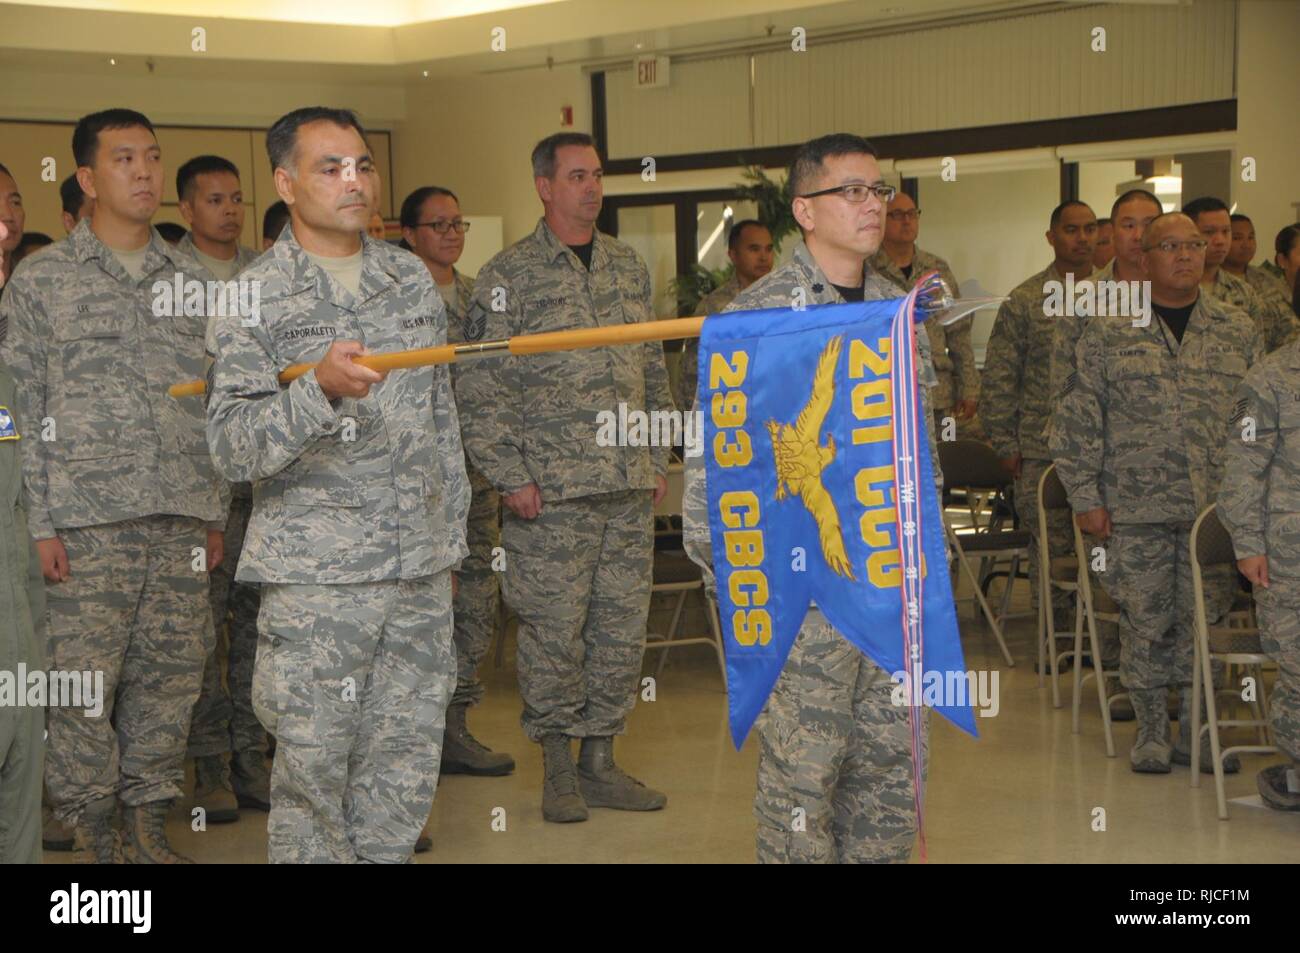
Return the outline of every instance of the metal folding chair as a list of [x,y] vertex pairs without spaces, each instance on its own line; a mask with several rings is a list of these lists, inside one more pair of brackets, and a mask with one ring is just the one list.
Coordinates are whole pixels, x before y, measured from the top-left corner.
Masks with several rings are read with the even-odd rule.
[[[971,585],[974,599],[980,607],[1009,666],[1016,664],[1006,644],[1002,626],[1013,582],[1017,578],[1019,561],[1028,557],[1029,535],[1027,531],[1007,528],[996,520],[980,527],[976,518],[975,532],[959,533],[945,510],[944,525],[952,557],[966,575]],[[939,442],[939,456],[946,489],[963,489],[970,501],[978,495],[1000,493],[1011,484],[1010,475],[1002,468],[991,448],[979,441],[960,440]],[[986,573],[975,573],[967,556],[978,556],[984,565],[996,564],[998,560],[1009,560],[1011,565],[1003,595],[1001,617],[994,614],[985,596]],[[972,518],[977,515],[972,506]]]
[[[1235,753],[1276,753],[1280,750],[1273,744],[1220,746],[1219,729],[1223,727],[1252,727],[1257,729],[1263,742],[1268,740],[1267,698],[1261,668],[1272,661],[1260,644],[1258,627],[1249,619],[1250,606],[1238,604],[1229,612],[1229,625],[1211,627],[1207,619],[1202,567],[1226,564],[1235,566],[1235,554],[1230,536],[1217,515],[1216,505],[1212,504],[1201,513],[1192,528],[1189,546],[1193,577],[1195,609],[1195,640],[1192,693],[1194,701],[1204,693],[1207,724],[1201,725],[1201,705],[1192,703],[1192,740],[1191,787],[1199,787],[1200,771],[1201,735],[1209,732],[1219,820],[1228,819],[1223,766],[1224,759]],[[1213,684],[1212,661],[1215,657],[1228,666],[1240,665],[1253,675],[1257,689],[1253,718],[1219,719],[1217,709],[1216,691]],[[1224,693],[1239,699],[1236,688],[1225,688]]]

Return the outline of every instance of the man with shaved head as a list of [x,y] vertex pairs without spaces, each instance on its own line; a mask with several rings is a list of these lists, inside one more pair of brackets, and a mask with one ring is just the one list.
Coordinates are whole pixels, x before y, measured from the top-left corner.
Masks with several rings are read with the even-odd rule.
[[[1223,446],[1239,423],[1234,394],[1249,367],[1264,354],[1262,337],[1250,316],[1203,292],[1200,284],[1208,242],[1188,215],[1173,213],[1156,216],[1144,232],[1140,262],[1144,279],[1150,282],[1151,313],[1140,315],[1096,315],[1089,320],[1075,352],[1077,371],[1066,383],[1054,417],[1050,447],[1081,529],[1105,542],[1105,590],[1120,607],[1121,681],[1130,692],[1139,730],[1129,759],[1135,773],[1169,773],[1171,762],[1190,764],[1191,676],[1194,601],[1188,551],[1191,526],[1199,513],[1215,500],[1222,474]],[[1225,572],[1205,575],[1206,595],[1211,623],[1228,608],[1234,580]],[[1180,690],[1179,736],[1174,747],[1169,744],[1168,689]],[[1208,755],[1202,755],[1202,769],[1212,770]]]

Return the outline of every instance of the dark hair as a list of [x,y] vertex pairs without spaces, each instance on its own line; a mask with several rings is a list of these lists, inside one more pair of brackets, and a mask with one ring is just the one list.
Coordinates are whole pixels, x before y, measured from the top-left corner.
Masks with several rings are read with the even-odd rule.
[[1097,225],[1099,228],[1104,225],[1111,225],[1113,220],[1109,217],[1104,217],[1097,219]]
[[198,175],[219,172],[227,172],[239,179],[241,175],[236,165],[228,159],[214,155],[201,155],[190,160],[183,164],[178,171],[176,180],[177,196],[179,200],[187,199],[195,185]]
[[865,138],[850,133],[833,133],[808,141],[799,147],[790,165],[788,179],[792,196],[798,196],[805,192],[810,182],[822,172],[825,159],[839,156],[862,154],[877,157],[877,152],[874,146]]
[[77,167],[92,166],[97,151],[99,135],[102,131],[142,127],[157,137],[154,128],[148,117],[137,111],[123,108],[113,108],[84,116],[78,121],[73,133],[72,142],[72,151]]
[[770,230],[767,225],[760,221],[755,219],[746,219],[735,222],[731,227],[728,233],[728,248],[734,251],[742,239],[744,228],[751,226],[758,227],[768,231],[770,237]]
[[25,232],[12,253],[13,264],[16,264],[37,249],[53,244],[53,239],[47,234],[40,232]]
[[1139,188],[1128,190],[1116,198],[1111,208],[1111,220],[1117,217],[1118,208],[1122,205],[1139,198],[1145,199],[1155,205],[1159,214],[1164,214],[1163,204],[1156,195],[1148,190]]
[[1275,237],[1274,246],[1276,255],[1289,256],[1300,237],[1300,222],[1283,227]]
[[404,228],[414,228],[418,223],[419,213],[423,205],[429,198],[439,195],[448,196],[459,204],[459,199],[451,190],[437,186],[424,186],[414,190],[405,198],[400,208],[399,219],[400,226]]
[[3,174],[8,175],[10,178],[14,178],[12,174],[8,168],[2,163],[0,163],[0,170]]
[[1073,207],[1080,206],[1092,211],[1091,207],[1086,203],[1080,200],[1074,199],[1070,199],[1061,203],[1053,209],[1049,218],[1049,227],[1054,228],[1058,225],[1063,212],[1067,209]]
[[76,219],[87,198],[74,173],[63,180],[60,186],[60,194],[63,212]]
[[290,215],[287,204],[282,200],[278,200],[266,209],[262,221],[262,237],[273,241],[277,239],[290,219]]
[[568,146],[579,146],[595,148],[595,141],[589,134],[578,132],[559,132],[538,141],[531,154],[531,168],[534,176],[551,179],[555,173],[557,149]]
[[1231,223],[1235,224],[1244,222],[1253,226],[1253,222],[1249,216],[1239,213],[1229,215]]
[[1228,206],[1220,199],[1210,196],[1202,196],[1184,204],[1182,210],[1199,228],[1199,216],[1204,213],[1221,211],[1229,212]]
[[174,244],[187,235],[187,230],[182,226],[178,224],[170,222],[160,222],[155,227],[166,242]]
[[356,115],[352,110],[319,106],[313,106],[294,110],[276,120],[267,132],[267,150],[273,171],[278,168],[289,170],[294,158],[298,131],[301,126],[319,121],[327,121],[339,126],[354,128],[369,148],[365,131]]

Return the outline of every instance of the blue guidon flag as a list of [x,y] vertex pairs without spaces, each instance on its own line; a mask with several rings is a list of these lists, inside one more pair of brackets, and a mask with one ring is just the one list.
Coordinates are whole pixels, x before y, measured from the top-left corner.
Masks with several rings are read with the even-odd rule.
[[739,748],[771,692],[812,602],[833,627],[904,687],[912,729],[914,765],[919,783],[922,722],[915,707],[923,700],[963,730],[977,735],[969,697],[934,699],[922,686],[949,683],[949,673],[966,673],[948,571],[948,552],[918,391],[914,323],[925,319],[915,290],[905,298],[809,308],[734,312],[708,317],[702,331],[699,358],[710,530],[728,672],[730,727]]

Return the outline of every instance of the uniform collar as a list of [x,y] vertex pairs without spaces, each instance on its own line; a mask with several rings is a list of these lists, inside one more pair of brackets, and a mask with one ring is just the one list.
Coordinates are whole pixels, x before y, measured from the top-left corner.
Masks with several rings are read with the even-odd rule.
[[[79,264],[84,264],[93,261],[104,271],[120,282],[135,284],[135,280],[128,274],[114,253],[93,231],[88,218],[80,221],[69,237],[69,244]],[[185,255],[165,241],[156,229],[151,227],[140,283],[144,282],[155,272],[164,268],[174,271],[183,270]]]
[[290,265],[292,280],[288,289],[290,295],[310,290],[320,299],[347,310],[354,310],[373,297],[400,285],[400,276],[388,256],[382,255],[381,242],[362,234],[362,268],[358,294],[355,298],[344,289],[339,288],[329,277],[308,255],[293,235],[291,223],[287,223],[269,254]]
[[[235,259],[237,273],[243,270],[257,258],[260,254],[242,245],[237,245],[237,251]],[[196,259],[201,262],[199,257],[200,251],[193,242],[192,233],[187,233],[176,245],[177,250]]]
[[[543,216],[539,221],[533,235],[534,240],[539,243],[544,250],[544,256],[547,262],[553,262],[561,258],[567,258],[574,267],[583,271],[587,270],[578,257],[567,244],[561,241],[550,228]],[[593,249],[590,272],[607,267],[609,257],[607,247],[608,237],[601,234],[598,229],[593,229]]]
[[[813,293],[819,297],[817,303],[843,303],[844,299],[819,266],[804,241],[800,239],[794,246],[792,252],[792,260],[800,266],[809,280]],[[869,262],[864,262],[863,268],[864,290],[874,273]]]

